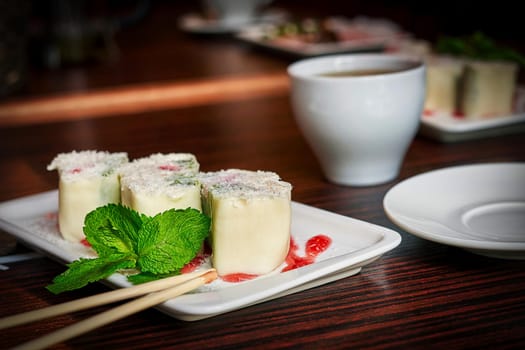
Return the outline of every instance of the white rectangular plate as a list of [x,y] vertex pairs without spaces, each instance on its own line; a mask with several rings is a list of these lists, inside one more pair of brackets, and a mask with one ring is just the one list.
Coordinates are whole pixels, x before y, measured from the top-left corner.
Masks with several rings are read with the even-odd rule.
[[[307,289],[358,273],[363,266],[373,261],[400,244],[401,238],[397,232],[383,227],[294,202],[292,202],[292,237],[299,247],[298,254],[303,256],[305,243],[309,238],[321,234],[329,236],[333,241],[328,249],[317,257],[313,264],[282,273],[280,268],[270,274],[248,281],[237,283],[228,283],[219,279],[193,292],[171,300],[159,306],[158,309],[178,319],[190,321],[206,318]],[[0,203],[0,227],[34,249],[63,263],[67,263],[82,257],[93,257],[93,251],[79,243],[68,242],[62,239],[57,229],[58,191],[51,191]],[[126,287],[130,285],[122,274],[114,274],[106,282],[114,287]]]
[[344,53],[361,52],[376,52],[383,51],[386,45],[387,39],[364,42],[357,41],[317,43],[298,45],[288,45],[275,41],[270,41],[265,39],[265,34],[262,27],[253,27],[236,35],[237,39],[248,43],[252,45],[298,57],[304,58],[330,54]]
[[500,135],[520,132],[525,131],[525,87],[519,86],[517,90],[514,109],[514,113],[510,115],[493,117],[481,119],[474,119],[458,118],[444,113],[427,116],[422,116],[420,132],[424,135],[438,140],[444,142],[452,142]]
[[409,35],[403,31],[394,23],[388,20],[380,18],[357,17],[352,19],[336,16],[322,18],[320,25],[334,34],[333,41],[309,42],[304,40],[304,35],[293,35],[289,38],[280,37],[274,40],[268,40],[268,34],[273,32],[286,23],[290,25],[296,25],[306,19],[276,24],[267,23],[245,27],[235,37],[240,40],[256,46],[298,57],[310,57],[329,54],[381,51]]

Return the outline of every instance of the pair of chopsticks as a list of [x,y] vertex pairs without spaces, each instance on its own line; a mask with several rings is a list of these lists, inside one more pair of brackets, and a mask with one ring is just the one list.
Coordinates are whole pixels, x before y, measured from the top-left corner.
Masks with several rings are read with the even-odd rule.
[[0,319],[0,329],[3,329],[43,319],[92,307],[110,303],[143,295],[144,296],[101,313],[79,322],[18,346],[13,349],[42,349],[90,331],[135,313],[164,302],[170,299],[184,294],[216,279],[217,274],[214,268],[203,271],[190,273],[167,278],[126,288],[120,289],[48,307],[11,316]]

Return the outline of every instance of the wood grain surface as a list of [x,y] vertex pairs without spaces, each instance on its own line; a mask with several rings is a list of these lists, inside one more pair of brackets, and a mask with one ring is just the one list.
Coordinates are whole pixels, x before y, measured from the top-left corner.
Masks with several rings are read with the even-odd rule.
[[[166,4],[140,24],[118,34],[122,57],[118,63],[67,67],[54,71],[35,70],[25,92],[0,102],[0,110],[11,108],[27,115],[17,118],[12,111],[0,118],[0,202],[58,188],[57,174],[45,168],[57,153],[86,149],[128,152],[131,159],[159,152],[190,152],[196,155],[204,171],[232,168],[275,171],[293,185],[292,200],[396,230],[403,236],[401,245],[364,268],[360,274],[312,289],[197,322],[179,321],[154,309],[149,309],[57,345],[53,349],[445,349],[525,349],[525,261],[485,258],[460,249],[422,240],[397,227],[385,215],[382,202],[387,191],[398,182],[426,171],[458,165],[492,162],[525,161],[525,137],[523,133],[445,144],[418,135],[410,146],[398,178],[384,185],[359,188],[333,185],[324,179],[318,163],[295,123],[284,77],[289,59],[254,50],[229,38],[199,37],[178,31],[175,21],[190,5],[179,7]],[[108,291],[106,285],[95,283],[82,289],[58,295],[51,294],[44,287],[65,268],[61,263],[45,257],[8,264],[9,270],[0,271],[0,317],[44,307]],[[7,349],[107,310],[107,305],[3,330],[0,339],[0,349]],[[162,103],[150,104],[154,98],[141,93],[150,88],[160,93]],[[206,93],[202,86],[229,87]],[[30,247],[19,244],[15,253],[31,251]],[[40,107],[47,103],[50,112],[46,115]],[[191,90],[195,98],[177,93]],[[41,113],[39,118],[25,107]],[[81,106],[83,100],[94,104]],[[115,98],[113,107],[108,96]]]
[[[189,323],[173,319],[155,310],[147,310],[106,327],[60,344],[56,349],[125,348],[144,349],[173,347],[222,349],[245,348],[343,348],[382,349],[393,348],[510,349],[525,346],[525,263],[483,257],[455,248],[424,241],[401,230],[389,221],[382,210],[382,200],[389,188],[399,181],[425,171],[453,165],[505,161],[525,161],[525,139],[522,134],[453,144],[442,144],[420,137],[415,139],[408,152],[400,177],[391,183],[374,187],[356,188],[333,185],[324,180],[317,162],[297,129],[286,97],[275,97],[169,111],[151,112],[124,117],[100,118],[0,129],[0,171],[3,185],[0,190],[0,201],[57,188],[57,175],[44,169],[55,153],[75,149],[94,149],[129,152],[132,158],[156,152],[194,152],[205,171],[231,167],[273,170],[294,185],[293,200],[394,229],[401,233],[403,240],[400,246],[365,268],[360,274],[310,290],[201,321]],[[64,266],[46,258],[10,264],[10,270],[0,272],[7,283],[0,284],[2,303],[0,317],[91,295],[108,290],[102,284],[94,284],[84,289],[56,296],[43,289],[53,278],[64,270]],[[3,330],[2,346],[8,348],[29,337],[37,337],[105,310],[100,307],[24,326]]]

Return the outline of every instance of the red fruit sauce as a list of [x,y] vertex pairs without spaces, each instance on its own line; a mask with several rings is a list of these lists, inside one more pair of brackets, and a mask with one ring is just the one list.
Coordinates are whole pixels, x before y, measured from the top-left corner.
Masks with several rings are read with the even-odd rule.
[[253,279],[259,276],[255,274],[239,273],[231,273],[233,274],[228,274],[220,277],[222,280],[233,283],[245,281]]
[[292,238],[290,244],[290,248],[287,256],[285,260],[286,265],[283,269],[282,272],[288,271],[304,266],[314,263],[317,256],[326,250],[330,245],[332,241],[328,236],[320,234],[322,235],[317,235],[311,238],[306,242],[305,249],[305,253],[306,255],[302,257],[297,254],[298,247]]
[[71,169],[69,172],[69,173],[74,174],[80,173],[82,170],[81,168],[73,168],[75,169]]
[[175,165],[160,165],[158,168],[161,170],[176,171],[180,170],[180,167]]
[[180,270],[182,274],[192,272],[196,270],[205,260],[208,256],[203,253],[200,253]]
[[204,242],[203,246],[200,253],[181,269],[181,273],[187,273],[195,271],[198,267],[204,263],[207,258],[211,255],[211,247],[206,243],[208,242]]
[[[465,117],[464,113],[461,112],[456,110],[457,111],[452,112],[451,116],[454,118],[456,118],[461,119]],[[436,112],[432,110],[425,110],[424,109],[423,114],[426,117],[430,117],[436,115]]]

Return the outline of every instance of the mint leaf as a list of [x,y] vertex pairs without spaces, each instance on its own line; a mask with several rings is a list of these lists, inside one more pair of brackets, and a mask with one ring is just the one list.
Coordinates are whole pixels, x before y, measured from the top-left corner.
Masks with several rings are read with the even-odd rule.
[[146,217],[131,209],[121,205],[113,204],[108,204],[89,213],[85,218],[84,231],[87,240],[100,257],[111,255],[116,253],[127,254],[136,252],[137,235],[144,221],[147,221]]
[[436,51],[440,53],[483,60],[504,60],[518,63],[522,66],[525,66],[525,56],[509,47],[497,44],[494,40],[490,38],[481,32],[476,32],[471,35],[463,37],[443,37],[439,38],[436,44]]
[[154,274],[150,272],[144,272],[137,274],[128,276],[128,281],[134,284],[139,284],[153,281],[164,278],[165,278],[180,274],[178,272],[163,274]]
[[136,264],[134,257],[122,254],[114,254],[108,256],[91,259],[82,258],[73,262],[68,265],[69,269],[54,279],[52,284],[45,287],[50,291],[55,294],[83,287],[89,283],[97,281],[108,277],[118,270],[123,269],[134,268]]
[[138,237],[137,251],[138,257],[137,265],[141,272],[149,272],[155,274],[164,274],[178,271],[195,257],[201,248],[204,240],[208,235],[211,220],[196,209],[189,208],[184,210],[169,210],[157,215],[143,225]]
[[138,269],[141,273],[128,277],[132,283],[140,283],[180,273],[180,269],[196,256],[209,232],[210,219],[196,209],[177,210],[172,209],[151,218],[119,204],[110,204],[98,208],[88,214],[85,219],[84,230],[86,238],[98,255],[98,258],[92,259],[81,258],[68,265],[68,270],[54,279],[47,289],[56,294],[66,291],[80,288],[88,284],[108,277],[119,270],[126,269]]

